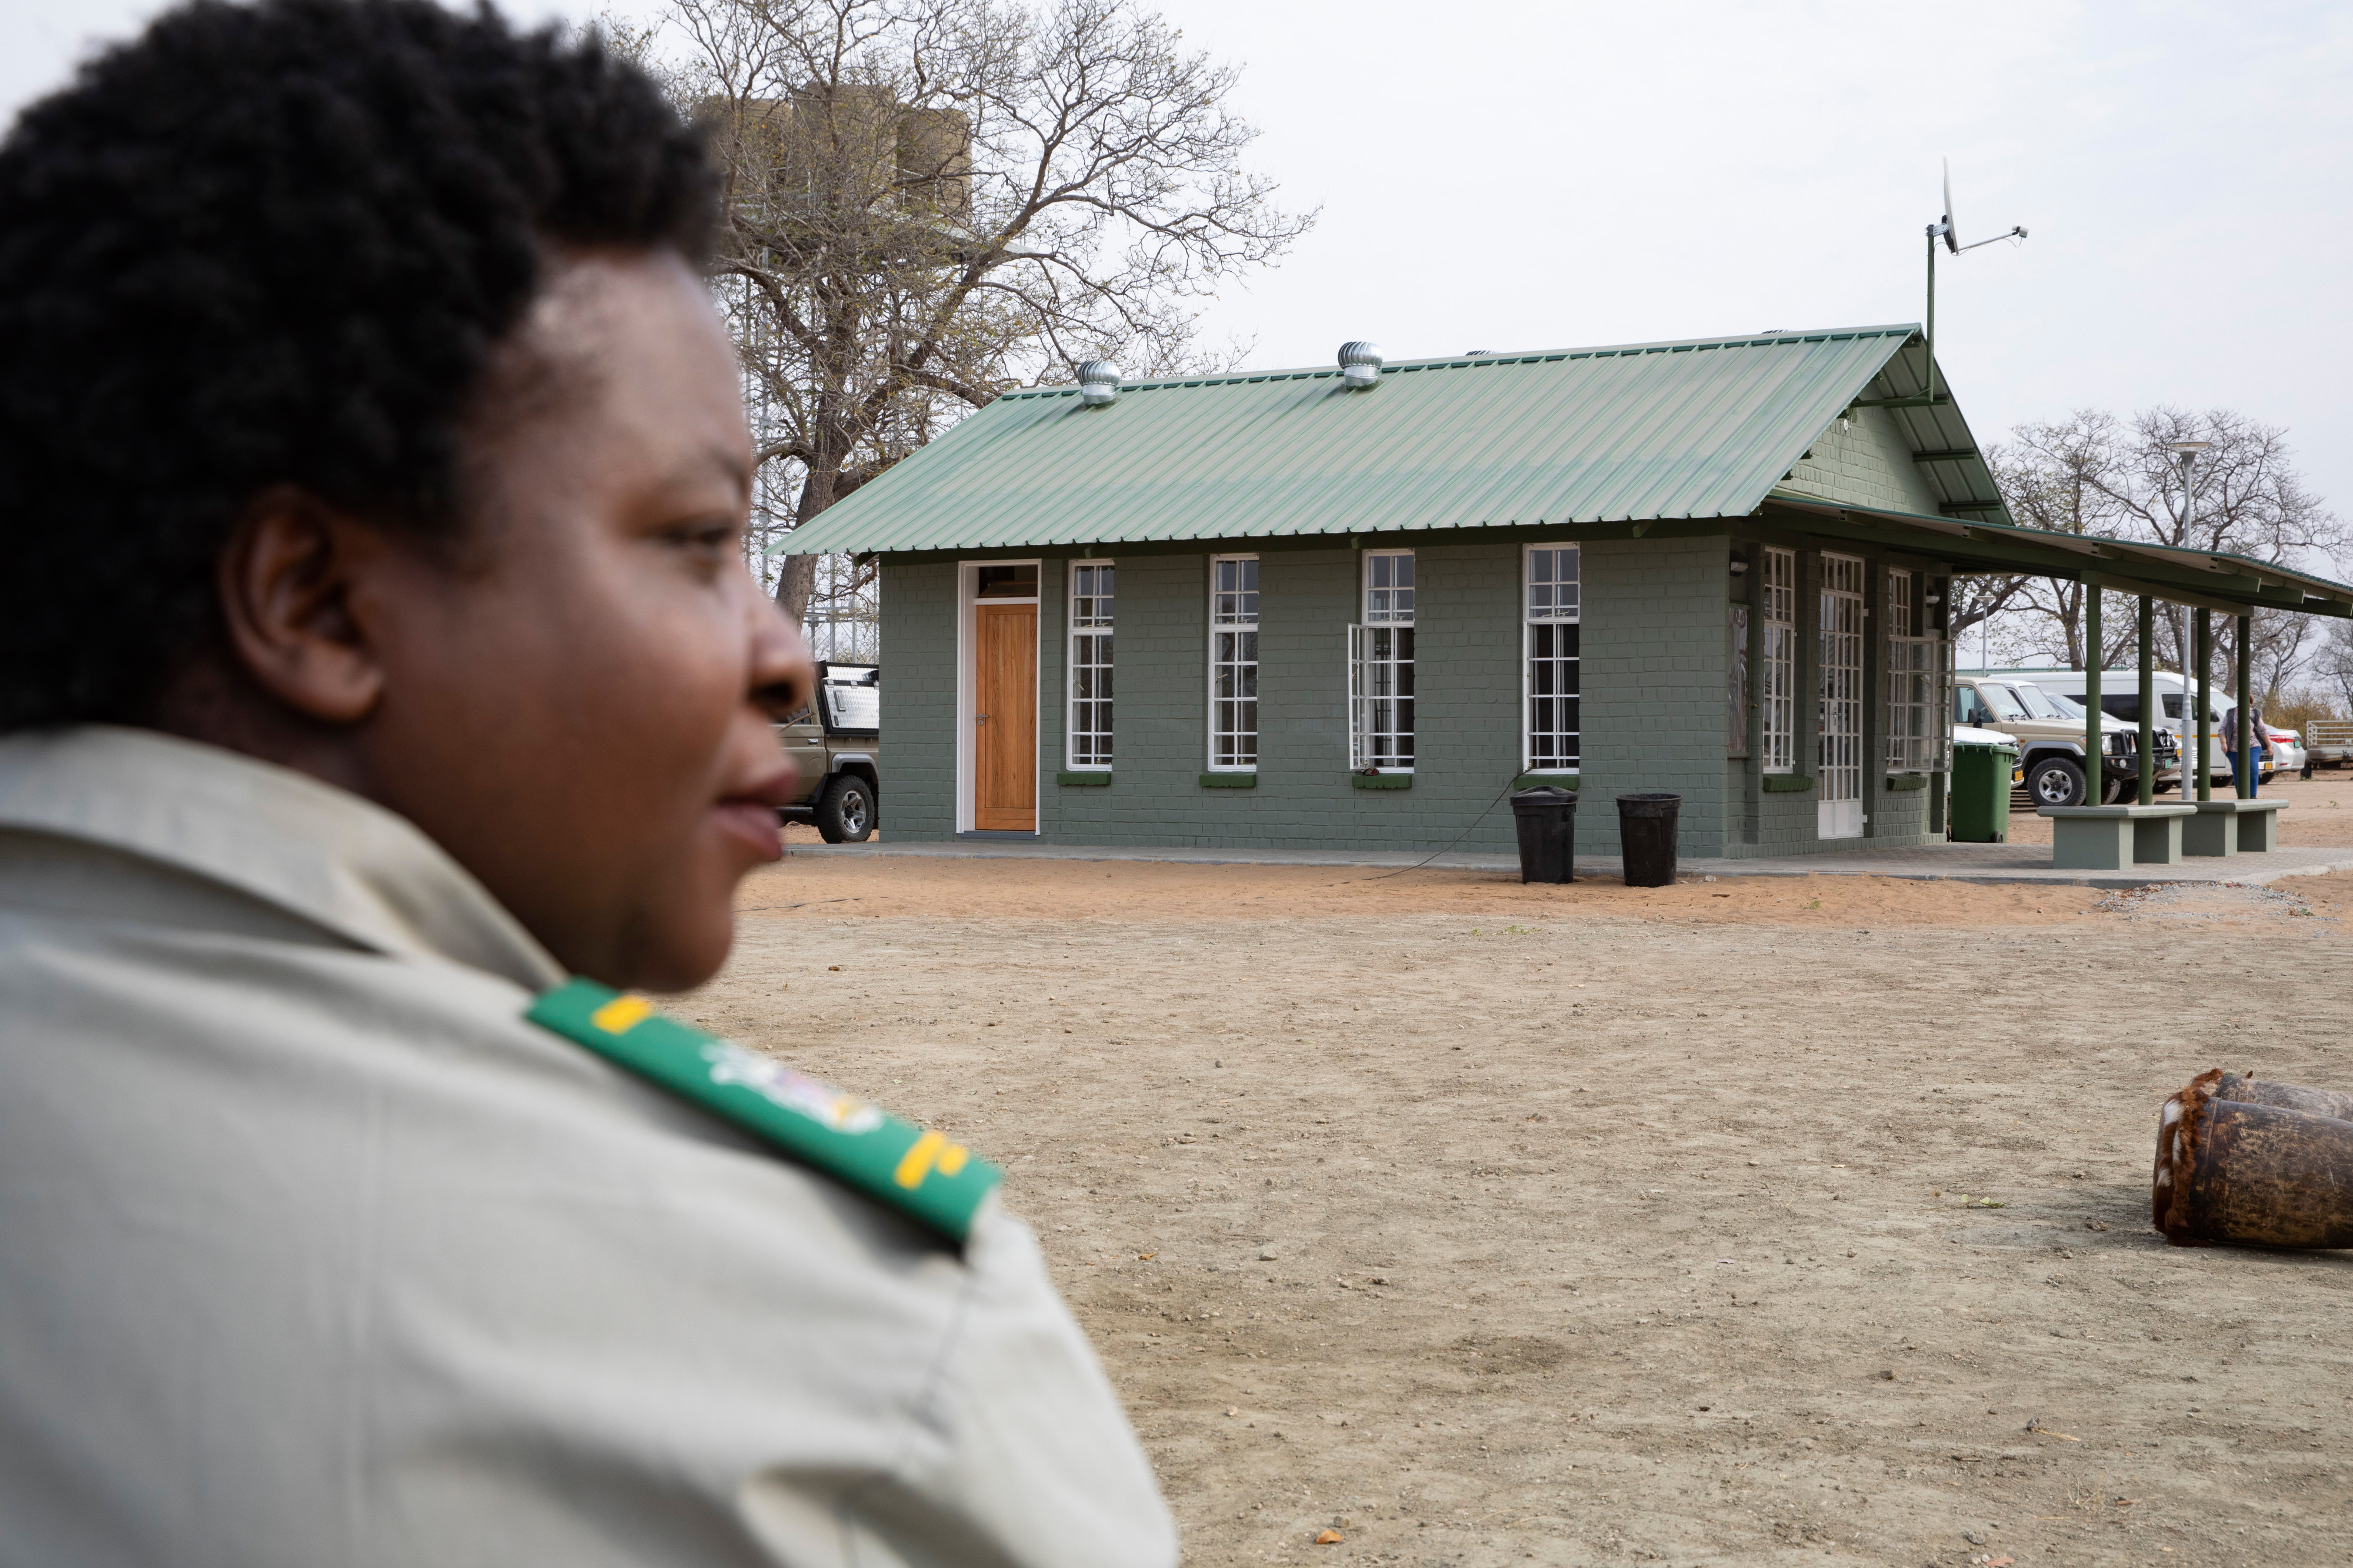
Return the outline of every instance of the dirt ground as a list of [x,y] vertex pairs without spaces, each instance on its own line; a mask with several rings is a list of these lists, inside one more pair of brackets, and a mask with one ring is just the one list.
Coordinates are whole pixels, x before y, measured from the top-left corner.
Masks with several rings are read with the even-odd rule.
[[[2353,771],[2323,769],[2308,782],[2292,774],[2279,774],[2273,784],[2260,787],[2259,797],[2286,802],[2278,825],[2281,847],[2313,847],[2353,845]],[[2051,822],[2014,805],[2010,842],[2048,844],[2052,837]],[[2159,804],[2178,804],[2179,796],[2168,793],[2156,797]],[[2228,795],[2228,786],[2216,786],[2217,797]]]
[[2340,1564],[2353,1560],[2352,1255],[2170,1248],[2148,1228],[2148,1168],[2158,1102],[2210,1066],[2352,1089],[2353,874],[2147,895],[1834,878],[1528,889],[1496,875],[1324,868],[795,858],[747,882],[737,958],[679,1011],[949,1131],[1008,1167],[1008,1201],[1031,1221],[1156,1464],[1194,1563]]

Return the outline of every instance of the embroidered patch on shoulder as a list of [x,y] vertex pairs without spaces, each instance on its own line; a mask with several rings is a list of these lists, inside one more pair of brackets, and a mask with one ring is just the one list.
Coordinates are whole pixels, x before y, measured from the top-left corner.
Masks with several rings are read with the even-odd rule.
[[1003,1173],[937,1131],[920,1128],[746,1047],[709,1036],[661,1015],[648,999],[576,978],[538,997],[525,1016],[533,1022],[758,1135],[804,1163],[960,1243],[967,1237],[974,1215]]

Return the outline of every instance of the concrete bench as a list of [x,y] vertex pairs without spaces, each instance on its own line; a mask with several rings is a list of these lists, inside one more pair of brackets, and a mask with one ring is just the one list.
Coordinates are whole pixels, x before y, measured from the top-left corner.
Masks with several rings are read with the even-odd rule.
[[2122,870],[2137,864],[2175,865],[2183,858],[2183,823],[2197,814],[2192,805],[2038,807],[2039,815],[2052,818],[2054,869]]
[[2195,816],[2183,826],[2183,853],[2193,857],[2223,857],[2270,852],[2277,847],[2277,815],[2287,803],[2276,800],[2227,798],[2194,803]]

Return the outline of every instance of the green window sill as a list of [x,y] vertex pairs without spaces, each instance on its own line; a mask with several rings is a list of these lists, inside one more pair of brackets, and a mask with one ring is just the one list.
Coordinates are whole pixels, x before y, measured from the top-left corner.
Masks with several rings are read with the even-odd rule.
[[1886,780],[1885,787],[1888,791],[1900,793],[1925,790],[1927,784],[1927,776],[1924,774],[1893,775]]
[[1204,772],[1198,775],[1201,787],[1216,789],[1254,789],[1258,781],[1255,772]]
[[1580,776],[1574,774],[1524,774],[1514,778],[1511,787],[1514,791],[1546,787],[1554,787],[1575,791],[1580,788]]
[[1105,787],[1111,784],[1113,776],[1110,770],[1092,770],[1089,771],[1063,771],[1056,773],[1057,784],[1063,787]]
[[1765,793],[1803,793],[1811,791],[1814,781],[1810,775],[1786,774],[1762,774],[1762,787]]
[[1348,776],[1352,788],[1362,790],[1404,790],[1412,788],[1413,775],[1409,773],[1395,773],[1373,774],[1352,773]]

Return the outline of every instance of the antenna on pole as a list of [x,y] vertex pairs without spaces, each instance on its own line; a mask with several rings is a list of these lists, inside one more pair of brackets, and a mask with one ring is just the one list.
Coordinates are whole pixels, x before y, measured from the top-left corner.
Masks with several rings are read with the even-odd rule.
[[2024,240],[2029,233],[2023,226],[2015,226],[1993,237],[1964,245],[1959,242],[1955,222],[1948,157],[1943,161],[1943,212],[1938,221],[1926,226],[1926,302],[1925,322],[1926,350],[1921,393],[1914,396],[1884,399],[1861,399],[1850,406],[1879,406],[1893,407],[1930,406],[1940,400],[1935,395],[1936,288],[1936,247],[1940,240],[1953,256],[2005,239]]

